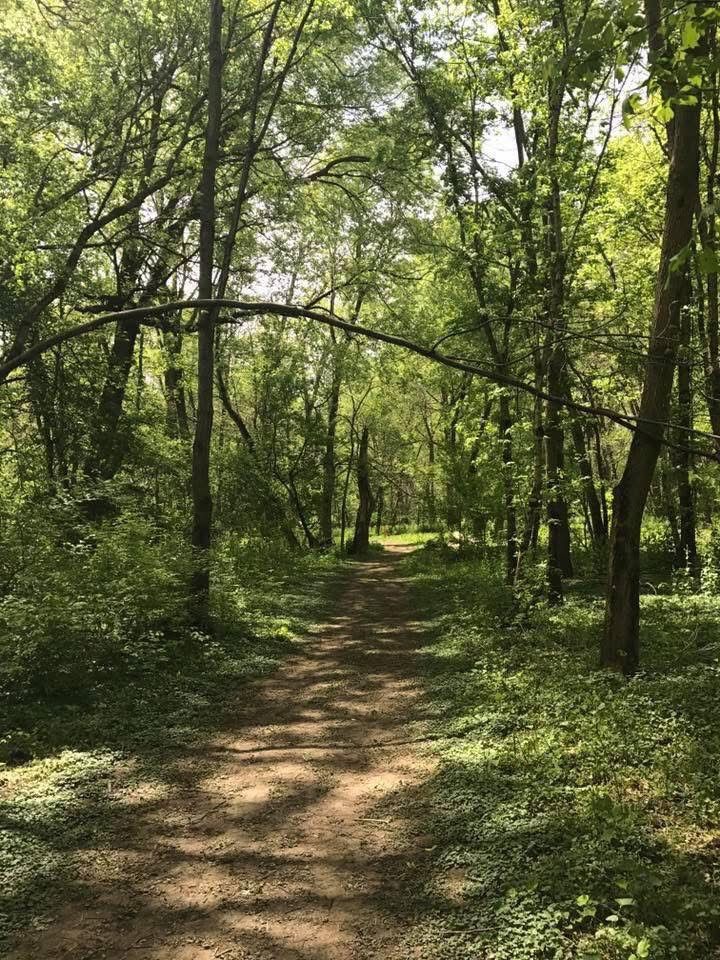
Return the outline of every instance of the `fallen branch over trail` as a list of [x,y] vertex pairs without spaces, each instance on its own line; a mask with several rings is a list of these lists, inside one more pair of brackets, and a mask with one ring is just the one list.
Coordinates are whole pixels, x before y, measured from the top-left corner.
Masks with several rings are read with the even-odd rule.
[[89,320],[43,339],[21,353],[0,363],[0,385],[4,384],[12,372],[56,346],[121,320],[135,320],[143,324],[181,332],[197,332],[195,323],[185,325],[156,319],[187,309],[213,308],[234,311],[232,316],[218,318],[218,323],[243,323],[252,316],[273,315],[312,321],[358,336],[395,346],[445,366],[560,405],[565,408],[609,420],[630,431],[647,435],[669,447],[715,461],[720,460],[720,451],[687,446],[668,440],[663,434],[668,427],[714,441],[720,448],[720,436],[713,433],[621,413],[610,408],[581,403],[565,396],[555,395],[519,378],[462,359],[438,352],[434,346],[428,347],[400,336],[373,329],[342,318],[328,311],[264,301],[246,301],[229,299],[195,298],[101,314]]

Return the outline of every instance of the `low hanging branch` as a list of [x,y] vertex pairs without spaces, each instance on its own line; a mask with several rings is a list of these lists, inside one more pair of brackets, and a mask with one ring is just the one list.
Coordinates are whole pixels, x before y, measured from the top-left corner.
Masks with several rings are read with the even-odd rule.
[[[469,361],[438,352],[435,346],[427,347],[399,336],[372,329],[343,319],[332,313],[304,307],[264,301],[246,301],[230,299],[194,298],[123,310],[97,316],[90,320],[47,337],[15,356],[0,362],[0,386],[6,383],[11,373],[56,346],[121,320],[134,319],[143,324],[177,332],[196,332],[196,325],[174,323],[165,319],[166,315],[186,309],[211,308],[235,311],[234,315],[218,319],[217,323],[244,323],[250,316],[273,315],[314,321],[350,334],[393,345],[447,367],[477,376],[502,386],[514,389],[578,412],[606,419],[628,430],[649,435],[672,449],[678,449],[715,461],[720,460],[720,452],[675,443],[661,436],[669,424],[621,413],[606,407],[586,404],[547,392],[523,380]],[[720,443],[720,435],[685,427],[685,432]]]

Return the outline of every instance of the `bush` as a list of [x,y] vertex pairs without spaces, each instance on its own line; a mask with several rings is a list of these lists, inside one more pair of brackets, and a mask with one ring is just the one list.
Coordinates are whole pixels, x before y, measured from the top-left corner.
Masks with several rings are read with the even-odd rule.
[[39,513],[23,527],[23,542],[5,543],[6,557],[13,557],[15,568],[0,603],[0,694],[4,700],[22,698],[30,694],[46,697],[71,695],[81,700],[108,672],[141,670],[167,655],[167,640],[175,641],[186,626],[185,588],[189,575],[190,554],[179,537],[157,529],[143,517],[131,514],[91,527],[79,525],[71,507],[51,515]]

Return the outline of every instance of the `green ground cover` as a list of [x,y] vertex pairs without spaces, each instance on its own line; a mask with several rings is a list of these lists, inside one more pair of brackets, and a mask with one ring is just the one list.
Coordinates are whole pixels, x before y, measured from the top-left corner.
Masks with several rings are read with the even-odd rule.
[[[720,601],[711,594],[649,592],[642,600],[644,672],[629,682],[596,668],[603,603],[589,592],[571,594],[564,608],[518,608],[499,578],[495,561],[461,560],[441,548],[419,551],[404,562],[417,607],[429,630],[425,658],[429,692],[438,731],[465,735],[439,742],[440,764],[426,818],[433,841],[433,869],[422,893],[420,937],[434,958],[492,958],[498,960],[569,958],[616,960],[712,957],[720,948],[720,722],[717,706],[720,689]],[[455,878],[461,893],[448,894],[448,877]]]

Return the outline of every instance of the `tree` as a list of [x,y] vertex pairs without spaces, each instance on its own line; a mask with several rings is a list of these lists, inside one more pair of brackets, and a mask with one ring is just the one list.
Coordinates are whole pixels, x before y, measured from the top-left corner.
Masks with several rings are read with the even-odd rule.
[[[614,492],[604,638],[601,653],[602,664],[632,674],[639,664],[639,634],[640,538],[642,519],[670,410],[671,391],[679,344],[682,310],[686,288],[685,265],[690,246],[699,179],[700,90],[693,82],[687,90],[679,81],[671,107],[672,122],[668,129],[670,157],[666,194],[664,226],[649,347],[639,414],[643,430],[634,433],[622,477]],[[657,49],[661,7],[653,0],[646,0],[646,17],[650,49]],[[701,34],[693,32],[686,43],[686,52],[697,45]]]
[[[197,408],[192,460],[192,486],[193,508],[192,543],[197,552],[191,590],[194,615],[199,626],[207,628],[209,624],[210,559],[208,555],[211,541],[212,499],[210,484],[210,448],[213,418],[214,346],[216,311],[211,307],[200,310],[198,325]],[[202,175],[199,191],[200,234],[199,296],[205,300],[213,297],[216,183],[220,149],[223,55],[222,48],[223,0],[210,0],[209,15],[207,119]]]
[[366,424],[362,430],[358,448],[357,465],[358,505],[353,538],[349,548],[349,552],[356,555],[363,555],[368,551],[372,517],[375,507],[375,499],[370,482],[369,451],[369,428]]

